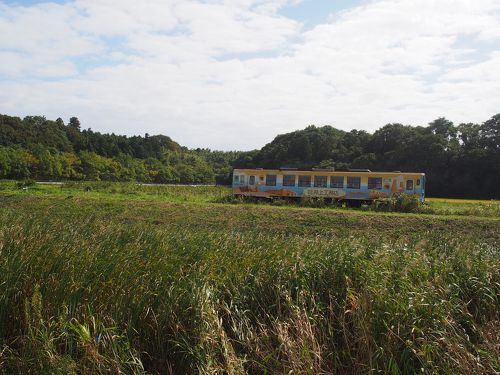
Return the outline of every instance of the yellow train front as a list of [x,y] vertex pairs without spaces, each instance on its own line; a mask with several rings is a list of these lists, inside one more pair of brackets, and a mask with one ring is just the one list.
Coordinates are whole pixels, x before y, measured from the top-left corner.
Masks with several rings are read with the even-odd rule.
[[351,200],[366,201],[383,198],[388,198],[398,194],[404,193],[417,196],[420,201],[424,203],[425,195],[425,173],[377,172],[353,169],[346,171],[336,171],[321,169],[302,170],[290,168],[282,168],[280,169],[234,169],[233,174],[233,194],[237,196],[266,197],[266,198],[279,197],[299,198],[304,197],[326,198],[334,200]]

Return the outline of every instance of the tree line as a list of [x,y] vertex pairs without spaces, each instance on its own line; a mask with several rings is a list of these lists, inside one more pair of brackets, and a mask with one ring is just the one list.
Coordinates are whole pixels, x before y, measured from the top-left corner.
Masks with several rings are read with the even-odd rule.
[[481,124],[468,123],[456,125],[445,118],[438,118],[426,126],[413,126],[396,123],[383,126],[372,134],[361,130],[343,131],[330,126],[310,126],[302,130],[280,135],[261,149],[246,152],[238,151],[216,151],[208,149],[187,149],[164,135],[125,136],[95,132],[90,129],[82,129],[79,119],[73,116],[66,125],[60,117],[54,121],[38,116],[16,117],[0,114],[0,178],[51,180],[91,180],[132,181],[158,183],[211,183],[230,184],[232,168],[251,167],[275,168],[282,167],[332,167],[338,170],[353,168],[367,168],[380,171],[413,171],[427,173],[427,193],[436,196],[455,197],[500,198],[500,113]]
[[310,126],[303,130],[277,136],[273,141],[251,156],[246,155],[238,164],[251,167],[273,167],[277,166],[298,167],[332,167],[338,170],[346,170],[350,168],[366,168],[377,171],[425,172],[427,177],[426,192],[432,196],[484,198],[500,198],[500,113],[481,124],[463,123],[457,126],[445,118],[439,118],[424,126],[413,126],[396,123],[386,125],[371,134],[364,131],[354,130],[347,132],[328,126],[319,127]]
[[28,116],[23,119],[6,115],[0,115],[0,178],[50,180],[87,180],[134,181],[150,183],[230,183],[231,162],[240,155],[235,152],[221,152],[206,150],[191,150],[181,146],[165,135],[125,136],[95,132],[90,129],[82,129],[79,119],[73,116],[66,125],[59,117],[55,122],[40,116]]

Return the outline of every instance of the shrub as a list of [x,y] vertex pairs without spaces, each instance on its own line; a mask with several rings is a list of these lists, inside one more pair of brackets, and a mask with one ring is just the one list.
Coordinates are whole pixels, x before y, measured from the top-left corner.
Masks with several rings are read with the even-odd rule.
[[310,197],[302,197],[300,201],[300,206],[307,207],[321,208],[326,206],[326,202],[324,198]]
[[377,211],[395,212],[418,213],[432,213],[432,209],[420,202],[420,201],[416,196],[408,194],[403,193],[403,194],[396,195],[390,198],[386,198],[374,200],[371,206],[372,210]]
[[215,199],[214,200],[215,203],[232,204],[236,204],[243,203],[245,199],[245,197],[242,197],[236,196],[232,194],[225,194]]
[[277,198],[271,200],[271,205],[276,206],[285,206],[290,205],[290,202],[285,199]]
[[30,187],[32,187],[36,185],[36,181],[35,181],[32,179],[24,179],[26,180],[19,181],[16,183],[16,187],[20,189],[26,189]]

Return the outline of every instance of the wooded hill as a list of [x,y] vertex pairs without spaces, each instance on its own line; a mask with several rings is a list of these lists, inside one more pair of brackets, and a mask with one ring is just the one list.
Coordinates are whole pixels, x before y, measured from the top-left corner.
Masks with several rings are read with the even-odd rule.
[[235,151],[214,151],[207,149],[187,149],[164,135],[126,137],[121,135],[103,134],[87,129],[82,130],[79,120],[74,116],[66,125],[61,118],[52,121],[40,116],[28,116],[23,119],[6,115],[0,115],[0,178],[54,180],[100,180],[166,183],[230,183],[231,172],[234,167],[333,167],[337,169],[364,168],[380,171],[391,171],[395,170],[423,172],[427,174],[427,193],[434,196],[455,197],[500,198],[500,113],[481,124],[471,123],[456,125],[444,118],[440,118],[423,127],[389,123],[372,134],[362,131],[354,130],[347,132],[328,126],[319,127],[310,126],[303,130],[280,135],[261,149],[247,152]]

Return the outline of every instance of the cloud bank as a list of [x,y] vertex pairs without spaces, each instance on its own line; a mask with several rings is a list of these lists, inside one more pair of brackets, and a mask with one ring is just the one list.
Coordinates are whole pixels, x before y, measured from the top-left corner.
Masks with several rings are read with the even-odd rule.
[[261,147],[277,134],[303,128],[310,124],[329,124],[345,130],[354,128],[372,131],[389,122],[424,124],[440,116],[445,116],[456,122],[482,122],[500,110],[500,2],[493,0],[389,0],[369,1],[329,16],[327,22],[306,29],[300,21],[284,17],[281,12],[299,1],[277,0],[153,0],[146,1],[77,0],[59,3],[48,2],[25,6],[0,1],[0,113],[16,115],[43,114],[50,118],[78,116],[84,126],[98,131],[125,134],[166,134],[186,146],[245,150]]

